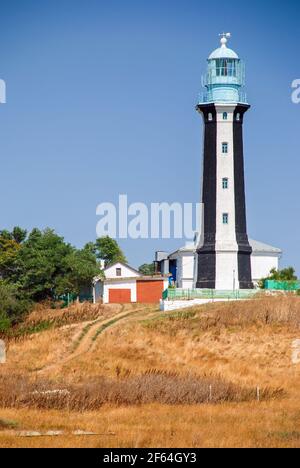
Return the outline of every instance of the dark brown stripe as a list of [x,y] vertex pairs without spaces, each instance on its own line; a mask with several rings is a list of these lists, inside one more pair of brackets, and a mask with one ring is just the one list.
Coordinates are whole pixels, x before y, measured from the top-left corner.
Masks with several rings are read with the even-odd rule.
[[[216,281],[216,251],[215,247],[216,239],[216,218],[217,186],[216,178],[217,170],[217,118],[216,109],[214,104],[198,105],[197,110],[203,115],[205,127],[204,134],[204,150],[203,173],[202,202],[204,205],[204,245],[197,251],[198,257],[198,263],[197,288],[204,288],[215,289]],[[209,120],[209,114],[212,114],[212,120]]]
[[[234,155],[234,167],[235,189],[235,214],[236,218],[235,222],[236,228],[236,238],[238,246],[238,264],[240,289],[252,289],[253,287],[251,269],[251,257],[252,249],[249,243],[247,232],[246,213],[245,190],[244,167],[243,140],[243,119],[245,112],[251,107],[248,105],[238,105],[235,110],[234,114],[233,131]],[[236,120],[239,113],[240,119]]]

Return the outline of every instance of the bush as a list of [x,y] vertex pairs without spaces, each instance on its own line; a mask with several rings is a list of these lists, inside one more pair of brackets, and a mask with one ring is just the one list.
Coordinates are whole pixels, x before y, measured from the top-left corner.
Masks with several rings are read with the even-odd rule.
[[29,303],[25,300],[18,299],[17,289],[13,286],[0,281],[0,333],[6,331],[13,325],[19,322],[27,311],[29,310]]
[[[197,376],[192,374],[180,375],[174,373],[162,372],[155,369],[144,374],[116,380],[100,377],[84,384],[70,385],[64,385],[62,389],[53,383],[42,379],[31,382],[26,377],[18,375],[0,376],[0,408],[32,408],[83,411],[92,411],[99,410],[103,405],[122,406],[128,406],[157,403],[171,405],[190,405],[211,403],[216,404],[226,402],[242,402],[255,401],[257,397],[257,389],[253,387],[243,387],[226,381],[218,376]],[[261,400],[280,399],[285,394],[282,388],[261,388]]]
[[258,283],[259,288],[261,289],[265,289],[265,282],[268,280],[272,280],[282,282],[289,282],[293,283],[297,281],[298,281],[298,279],[296,275],[295,270],[292,266],[281,270],[277,270],[274,268],[271,270],[269,276],[265,278],[262,278]]
[[2,313],[1,315],[0,313],[0,333],[5,333],[11,326],[11,322],[7,315]]

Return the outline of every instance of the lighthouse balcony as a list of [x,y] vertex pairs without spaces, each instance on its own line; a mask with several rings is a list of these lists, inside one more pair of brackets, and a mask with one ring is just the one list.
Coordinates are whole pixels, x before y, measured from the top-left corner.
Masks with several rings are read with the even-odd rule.
[[228,88],[221,87],[219,88],[215,88],[211,90],[207,90],[199,95],[199,100],[198,104],[215,103],[219,102],[222,103],[236,103],[247,104],[247,96],[245,92],[239,89],[232,88],[228,87]]

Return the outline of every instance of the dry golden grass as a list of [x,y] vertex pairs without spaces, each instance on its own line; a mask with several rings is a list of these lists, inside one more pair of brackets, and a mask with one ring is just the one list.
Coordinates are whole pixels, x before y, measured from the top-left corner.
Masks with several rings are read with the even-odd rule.
[[[292,341],[300,338],[300,298],[292,297],[265,298],[244,302],[216,304],[170,314],[161,314],[156,307],[146,307],[140,313],[138,307],[127,306],[126,312],[136,312],[112,324],[98,335],[93,343],[92,351],[88,348],[74,359],[68,360],[72,353],[74,341],[78,339],[86,323],[75,323],[33,335],[20,342],[11,342],[8,353],[8,363],[0,368],[2,376],[19,374],[30,382],[42,378],[48,381],[47,385],[61,386],[66,385],[83,388],[91,381],[106,379],[115,381],[120,385],[129,380],[138,382],[141,375],[154,368],[166,375],[176,373],[181,383],[189,373],[199,379],[206,375],[210,379],[218,377],[241,388],[284,388],[285,396],[270,401],[208,404],[189,405],[156,403],[133,405],[119,407],[112,403],[92,412],[86,411],[82,412],[48,409],[0,409],[0,419],[16,421],[20,430],[65,430],[66,434],[57,438],[22,439],[6,428],[0,428],[0,446],[26,446],[161,447],[185,446],[190,447],[300,447],[300,365],[291,364]],[[77,429],[93,431],[103,435],[79,438],[69,433]],[[91,342],[101,323],[102,317],[87,338]],[[117,308],[111,315],[120,315],[121,309]]]
[[[7,447],[113,447],[127,447],[131,448],[142,447],[190,447],[194,448],[211,447],[300,447],[300,413],[294,401],[284,402],[273,402],[211,405],[171,406],[154,404],[150,405],[115,408],[111,407],[105,407],[96,412],[86,412],[82,413],[50,410],[30,410],[26,409],[14,410],[0,410],[0,416],[18,422],[18,430],[36,430],[44,432],[51,430],[61,430],[66,433],[59,437],[23,438],[16,437],[15,431],[7,430],[0,431],[0,447]],[[100,435],[87,437],[74,437],[71,432],[78,429],[95,432]]]

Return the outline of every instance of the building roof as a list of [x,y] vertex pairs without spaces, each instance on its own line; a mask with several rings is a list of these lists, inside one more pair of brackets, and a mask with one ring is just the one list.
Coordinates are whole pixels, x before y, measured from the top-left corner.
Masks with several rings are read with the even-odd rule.
[[[271,253],[280,255],[282,254],[282,250],[278,248],[269,245],[252,239],[249,239],[250,246],[252,247],[253,253]],[[169,256],[170,257],[178,253],[190,252],[194,252],[196,249],[196,245],[193,243],[189,243],[175,251],[176,252],[172,252]]]
[[170,253],[168,257],[170,257],[178,253],[185,252],[194,252],[196,249],[196,244],[194,243],[189,243],[191,244],[187,244],[184,246],[171,253]]
[[212,52],[210,56],[209,55],[209,60],[224,58],[233,59],[239,59],[238,55],[232,49],[228,48],[224,45]]
[[249,239],[249,242],[253,250],[253,252],[268,253],[275,253],[282,254],[282,250],[280,249],[261,242],[255,240]]
[[224,34],[226,33],[220,34],[221,38],[221,47],[220,47],[210,54],[212,55],[209,56],[209,60],[220,59],[226,58],[231,59],[239,59],[238,55],[231,49],[227,47],[227,43],[229,38],[232,37],[230,33]]

